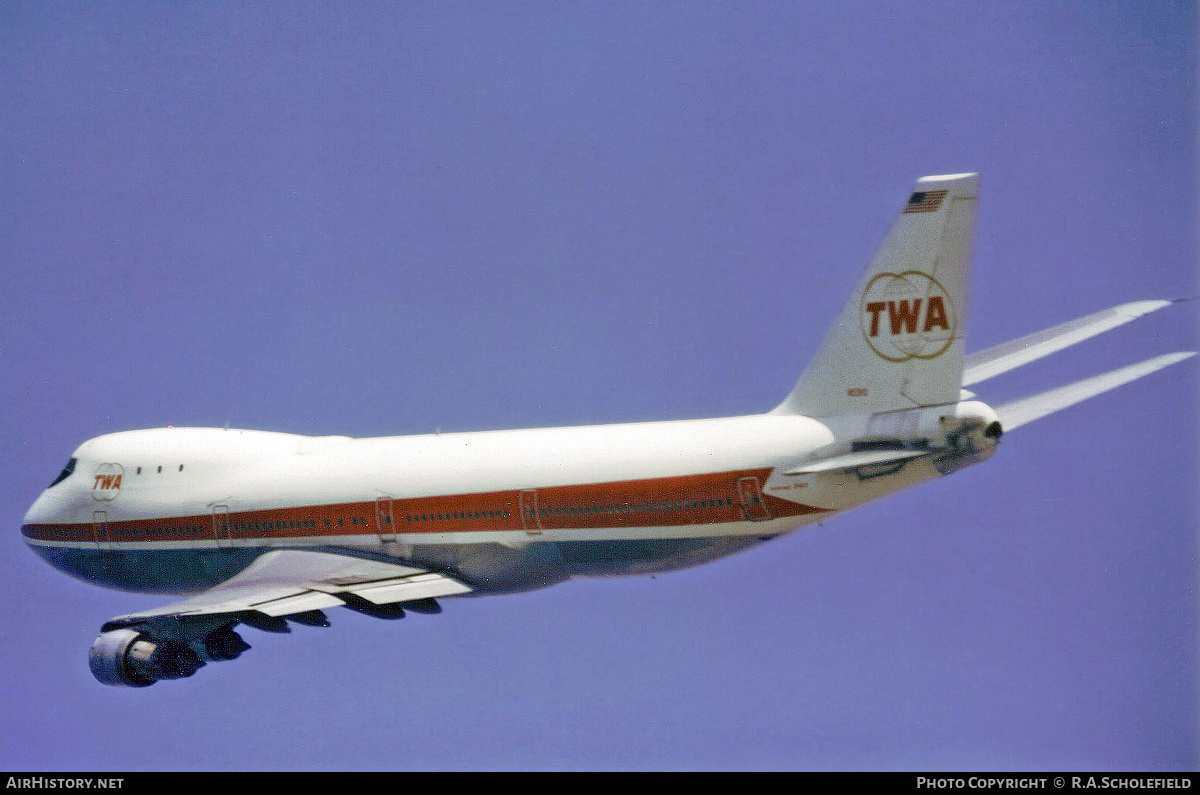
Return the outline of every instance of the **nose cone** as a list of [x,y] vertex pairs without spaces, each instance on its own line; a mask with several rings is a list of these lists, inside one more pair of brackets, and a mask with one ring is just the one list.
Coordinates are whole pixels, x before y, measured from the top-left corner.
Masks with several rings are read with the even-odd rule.
[[68,482],[58,483],[42,492],[25,514],[22,525],[23,540],[31,551],[60,572],[84,581],[111,586],[111,566],[97,555],[97,545],[93,543],[93,532],[90,509],[91,498]]
[[21,529],[22,539],[33,552],[56,568],[63,570],[61,562],[57,560],[54,549],[51,545],[52,532],[49,527],[59,521],[60,501],[55,499],[55,495],[50,494],[50,489],[41,493],[24,516]]
[[27,511],[23,519],[23,526],[51,523],[55,519],[54,501],[47,490],[42,492]]
[[28,510],[23,518],[21,531],[25,543],[32,546],[32,540],[42,535],[38,530],[38,526],[52,523],[55,518],[52,505],[53,500],[43,491]]
[[77,541],[77,529],[71,526],[90,522],[92,500],[87,492],[80,488],[81,482],[77,477],[59,481],[42,491],[25,513],[22,523],[23,540],[41,554],[47,545],[58,542]]

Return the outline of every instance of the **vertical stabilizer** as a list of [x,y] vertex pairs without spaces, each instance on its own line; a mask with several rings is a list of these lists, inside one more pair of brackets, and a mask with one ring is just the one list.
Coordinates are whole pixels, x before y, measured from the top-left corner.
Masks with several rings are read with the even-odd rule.
[[978,174],[959,174],[919,178],[848,303],[793,391],[775,411],[819,417],[871,413],[958,402],[962,380],[966,310],[966,286],[972,247]]

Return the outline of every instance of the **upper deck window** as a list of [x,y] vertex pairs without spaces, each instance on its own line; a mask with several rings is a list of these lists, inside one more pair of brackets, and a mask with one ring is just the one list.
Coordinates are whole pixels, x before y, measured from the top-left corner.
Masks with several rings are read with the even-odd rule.
[[71,457],[63,469],[50,485],[49,487],[53,487],[64,480],[72,474],[77,462],[77,458]]

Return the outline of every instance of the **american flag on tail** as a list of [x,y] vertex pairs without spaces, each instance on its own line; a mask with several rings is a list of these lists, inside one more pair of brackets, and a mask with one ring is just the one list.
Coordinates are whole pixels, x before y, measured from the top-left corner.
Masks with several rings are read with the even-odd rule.
[[903,211],[905,213],[926,212],[937,211],[948,190],[938,190],[934,191],[914,192],[910,197]]

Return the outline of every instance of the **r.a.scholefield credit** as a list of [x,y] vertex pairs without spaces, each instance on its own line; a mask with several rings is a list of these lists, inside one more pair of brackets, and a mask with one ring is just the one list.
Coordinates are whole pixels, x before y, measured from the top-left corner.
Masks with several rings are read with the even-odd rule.
[[1033,790],[1044,789],[1184,789],[1192,789],[1193,776],[1160,776],[1141,774],[1117,775],[1024,776],[1018,775],[968,776],[917,776],[916,783],[917,789],[980,789],[984,790],[1019,789]]

